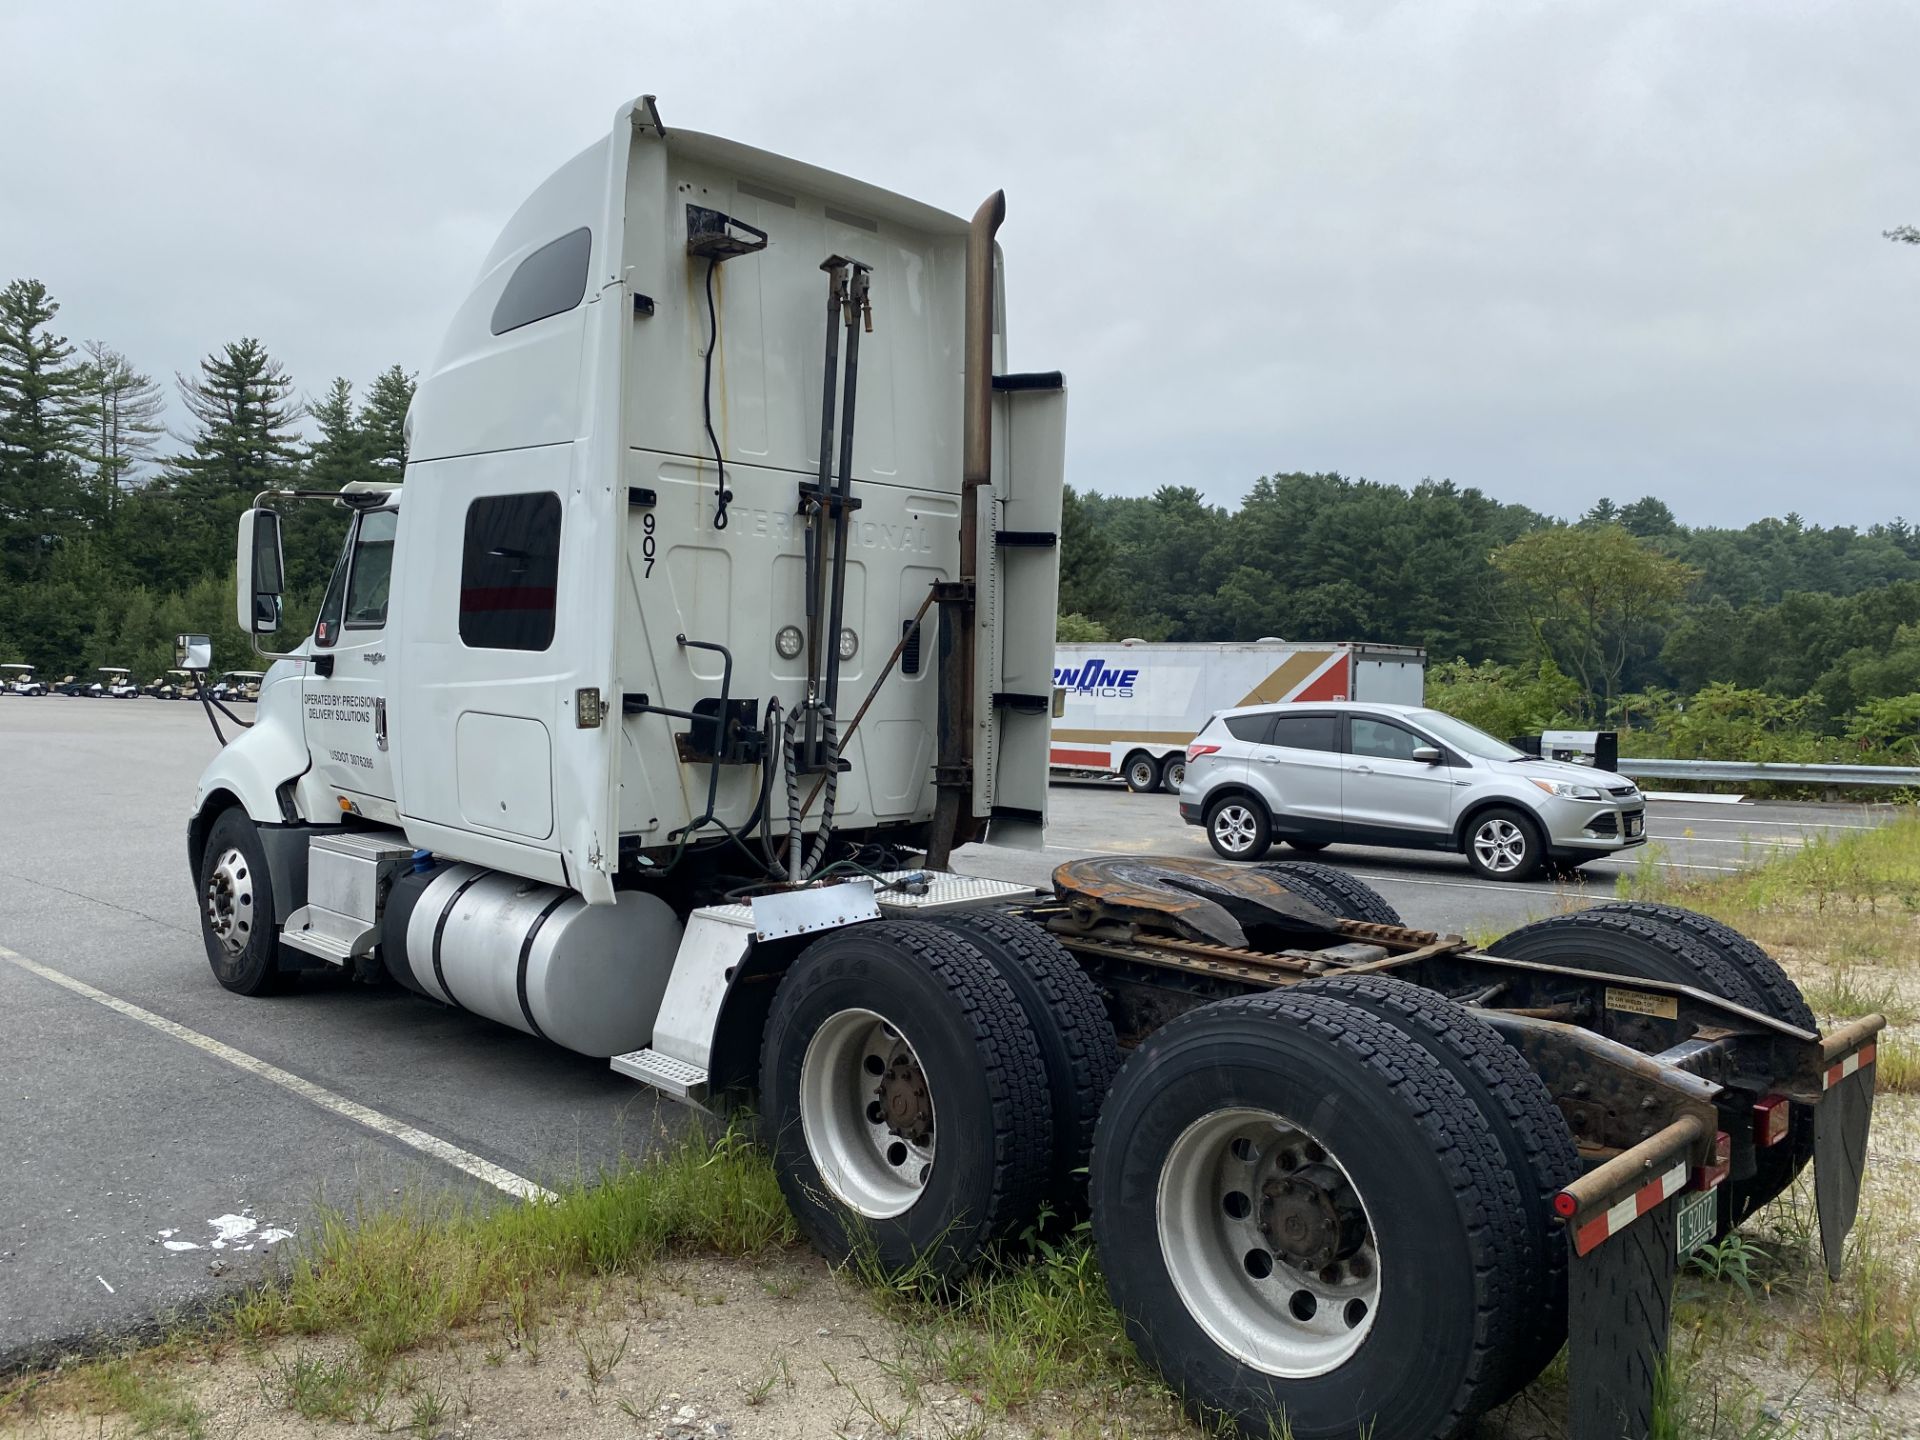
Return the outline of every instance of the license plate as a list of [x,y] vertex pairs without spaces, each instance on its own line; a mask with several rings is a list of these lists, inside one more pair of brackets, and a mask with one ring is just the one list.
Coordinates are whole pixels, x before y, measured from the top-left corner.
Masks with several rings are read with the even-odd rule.
[[1682,1259],[1713,1238],[1717,1217],[1717,1196],[1714,1190],[1706,1190],[1686,1196],[1678,1208],[1676,1221],[1677,1237],[1677,1254]]
[[1625,833],[1628,838],[1637,838],[1643,833],[1644,825],[1644,814],[1635,813],[1627,816],[1625,822]]

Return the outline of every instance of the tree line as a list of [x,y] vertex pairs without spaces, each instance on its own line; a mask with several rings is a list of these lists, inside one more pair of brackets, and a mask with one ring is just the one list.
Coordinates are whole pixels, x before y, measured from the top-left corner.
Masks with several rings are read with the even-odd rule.
[[[1503,735],[1559,724],[1619,725],[1684,754],[1769,749],[1780,759],[1865,751],[1907,757],[1920,740],[1920,532],[1898,518],[1868,528],[1811,526],[1793,514],[1736,528],[1682,526],[1659,498],[1599,502],[1571,523],[1441,480],[1405,488],[1332,473],[1261,476],[1238,506],[1211,505],[1196,488],[1170,485],[1145,498],[1068,490],[1063,523],[1059,633],[1063,639],[1381,641],[1425,645],[1432,660],[1430,695]],[[53,677],[103,664],[127,664],[146,678],[169,665],[173,635],[189,629],[214,635],[218,666],[245,667],[252,651],[231,617],[236,518],[260,490],[401,479],[413,379],[396,363],[358,392],[345,377],[309,396],[256,338],[224,342],[174,381],[184,430],[165,429],[165,389],[107,343],[74,344],[57,332],[58,305],[38,280],[17,279],[0,291],[0,660],[31,662]],[[297,631],[317,607],[346,526],[335,508],[307,504],[287,511],[288,623]]]
[[1062,526],[1061,637],[1069,639],[1375,641],[1425,645],[1431,658],[1429,697],[1505,736],[1565,724],[1641,731],[1641,744],[1702,758],[1816,759],[1869,753],[1920,762],[1920,531],[1899,518],[1864,529],[1810,525],[1794,514],[1736,528],[1683,526],[1655,496],[1620,505],[1604,498],[1571,523],[1440,480],[1405,488],[1329,473],[1262,476],[1238,506],[1210,505],[1194,487],[1166,486],[1147,498],[1069,492]]
[[[247,668],[253,652],[234,620],[233,557],[237,518],[261,490],[300,487],[335,489],[353,480],[400,481],[406,458],[405,418],[415,380],[397,363],[373,378],[359,398],[347,378],[337,378],[318,398],[303,395],[283,365],[254,337],[223,343],[173,380],[185,429],[167,430],[165,388],[124,354],[97,340],[78,347],[57,330],[58,304],[39,280],[17,278],[0,291],[0,661],[32,663],[52,678],[106,664],[127,665],[145,682],[171,665],[174,635],[188,631],[213,634],[218,667]],[[323,505],[290,508],[285,539],[291,624],[315,610],[346,530],[346,516]]]

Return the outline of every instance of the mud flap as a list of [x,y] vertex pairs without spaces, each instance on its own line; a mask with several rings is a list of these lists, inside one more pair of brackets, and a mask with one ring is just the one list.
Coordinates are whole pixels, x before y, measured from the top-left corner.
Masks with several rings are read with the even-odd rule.
[[1822,1249],[1830,1280],[1840,1279],[1845,1240],[1857,1217],[1867,1155],[1867,1146],[1875,1084],[1874,1046],[1868,1045],[1854,1060],[1854,1069],[1838,1063],[1829,1070],[1827,1090],[1815,1112],[1814,1185]]
[[1652,1430],[1657,1373],[1666,1356],[1671,1322],[1673,1289],[1677,1274],[1676,1217],[1678,1196],[1664,1201],[1586,1255],[1572,1254],[1569,1272],[1569,1434],[1572,1440],[1645,1440]]

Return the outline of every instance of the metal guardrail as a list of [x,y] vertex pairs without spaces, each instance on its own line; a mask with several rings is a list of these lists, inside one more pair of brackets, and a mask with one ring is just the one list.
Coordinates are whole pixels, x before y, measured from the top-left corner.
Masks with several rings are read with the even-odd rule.
[[1638,779],[1766,781],[1845,787],[1858,785],[1920,788],[1920,767],[1866,764],[1745,762],[1672,759],[1637,759],[1622,757],[1615,763],[1616,772]]

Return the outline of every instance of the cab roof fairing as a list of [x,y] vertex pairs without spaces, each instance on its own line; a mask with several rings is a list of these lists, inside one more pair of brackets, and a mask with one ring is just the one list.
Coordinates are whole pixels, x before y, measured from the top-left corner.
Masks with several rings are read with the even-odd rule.
[[[808,193],[859,212],[929,233],[965,237],[969,223],[962,217],[859,180],[721,137],[662,125],[652,96],[641,96],[617,109],[610,132],[575,154],[545,179],[513,213],[488,251],[468,293],[451,320],[437,356],[420,381],[406,419],[411,458],[426,460],[488,449],[499,437],[475,438],[469,428],[469,416],[441,413],[437,381],[475,364],[500,360],[522,343],[534,326],[494,336],[490,324],[494,305],[515,269],[530,253],[583,226],[591,232],[586,307],[624,279],[627,181],[636,142],[654,145],[776,187]],[[619,379],[603,368],[618,355],[605,346],[606,354],[584,360],[577,393],[584,398]],[[996,283],[996,362],[1004,366],[1004,288]],[[514,442],[528,444],[587,437],[551,433]],[[590,409],[607,421],[601,403],[613,396],[599,396]],[[588,429],[587,419],[575,415],[571,430]]]

